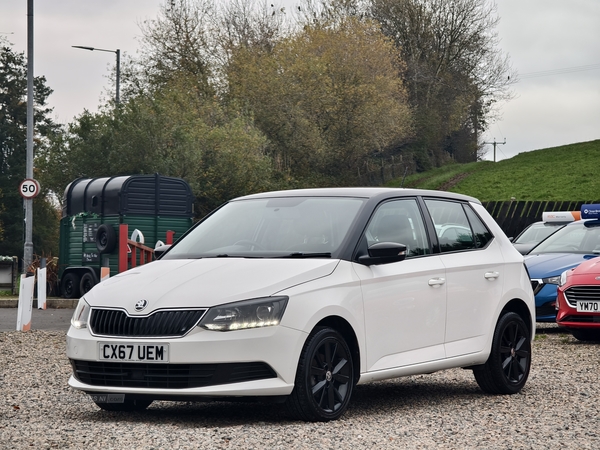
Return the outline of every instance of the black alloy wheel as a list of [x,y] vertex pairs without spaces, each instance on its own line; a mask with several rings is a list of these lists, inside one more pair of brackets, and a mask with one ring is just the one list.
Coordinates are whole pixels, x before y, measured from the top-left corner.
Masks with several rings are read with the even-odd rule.
[[484,365],[473,370],[475,378],[481,389],[489,394],[514,394],[520,391],[526,383],[529,374],[531,362],[531,343],[529,331],[522,318],[517,313],[509,312],[501,316],[497,324],[494,334],[490,356]]
[[287,402],[288,410],[297,418],[307,421],[327,421],[339,418],[347,409],[354,385],[354,367],[351,352],[343,337],[334,329],[327,327],[319,327],[314,330],[307,340],[301,354],[296,376],[294,389]]

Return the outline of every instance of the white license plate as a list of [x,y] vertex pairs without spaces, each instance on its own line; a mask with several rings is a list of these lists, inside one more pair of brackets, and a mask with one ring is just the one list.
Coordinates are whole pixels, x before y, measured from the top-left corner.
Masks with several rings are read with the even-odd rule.
[[158,345],[152,344],[130,343],[116,343],[98,342],[98,350],[99,360],[119,362],[119,361],[130,362],[165,363],[169,362],[169,344],[163,344]]
[[600,313],[600,302],[598,301],[584,301],[578,300],[577,303],[577,311],[580,312],[587,312]]

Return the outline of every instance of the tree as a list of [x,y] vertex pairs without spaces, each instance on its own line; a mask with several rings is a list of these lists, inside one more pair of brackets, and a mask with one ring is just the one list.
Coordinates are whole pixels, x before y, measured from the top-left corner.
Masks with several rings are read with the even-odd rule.
[[400,76],[403,67],[396,57],[393,44],[383,36],[376,24],[350,19],[335,23],[307,25],[299,32],[277,43],[272,50],[259,47],[239,47],[233,55],[227,71],[230,98],[242,104],[253,114],[256,124],[269,140],[269,152],[278,170],[289,178],[290,182],[301,185],[316,185],[356,183],[362,166],[374,152],[379,152],[394,143],[402,142],[410,133],[411,116]]
[[70,181],[78,177],[95,177],[154,173],[182,178],[189,182],[197,199],[196,212],[201,216],[231,197],[268,189],[271,185],[271,161],[265,154],[265,138],[243,115],[232,109],[226,109],[213,99],[207,100],[193,77],[187,78],[180,74],[149,94],[140,94],[131,98],[119,108],[94,114],[85,111],[69,127],[68,132],[43,154],[43,168],[48,177],[45,182],[61,193]]
[[216,56],[216,42],[214,37],[216,32],[216,10],[212,0],[170,0],[161,5],[157,19],[143,22],[140,26],[142,34],[141,57],[133,64],[128,64],[124,70],[125,92],[134,94],[147,89],[155,89],[163,86],[174,78],[183,77],[194,80],[198,91],[208,98],[215,94],[211,80],[213,76],[213,63]]
[[233,50],[242,47],[258,47],[264,50],[272,50],[275,44],[284,38],[289,29],[286,24],[285,8],[276,6],[273,2],[268,6],[267,2],[260,3],[260,0],[232,0],[223,4],[219,11],[218,43],[222,53],[225,57],[221,64],[226,64]]
[[511,73],[508,57],[503,55],[497,46],[498,40],[495,28],[499,20],[496,14],[495,5],[484,0],[370,0],[370,15],[382,24],[383,32],[394,40],[407,66],[404,78],[416,116],[417,141],[413,145],[421,160],[421,168],[442,164],[449,155],[459,161],[476,160],[479,134],[494,117],[494,103],[510,98],[509,88]]
[[[0,242],[0,255],[23,255],[23,200],[18,191],[19,183],[25,178],[26,170],[27,81],[27,67],[24,55],[13,51],[9,43],[0,37],[0,191],[3,195],[0,199],[0,223],[4,229],[3,238]],[[58,247],[56,211],[51,205],[46,197],[47,187],[42,185],[42,193],[34,202],[34,212],[33,237],[34,251],[41,253],[56,253]],[[52,91],[46,84],[45,77],[34,77],[34,156],[49,144],[48,138],[59,131],[58,126],[50,118],[51,110],[45,103]],[[55,228],[46,226],[55,222]],[[34,172],[35,177],[40,172]]]

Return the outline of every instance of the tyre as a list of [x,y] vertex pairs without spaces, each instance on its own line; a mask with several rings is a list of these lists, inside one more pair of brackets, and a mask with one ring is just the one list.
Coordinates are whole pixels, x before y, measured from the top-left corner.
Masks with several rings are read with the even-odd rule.
[[96,242],[97,248],[100,253],[111,253],[115,249],[117,242],[117,237],[116,233],[114,229],[111,225],[103,224],[98,227],[96,234]]
[[570,329],[570,331],[575,338],[580,341],[600,341],[600,330],[592,329]]
[[69,299],[74,298],[78,298],[80,293],[80,276],[73,272],[70,272],[63,276],[61,283],[61,290],[63,297]]
[[355,380],[354,368],[351,352],[343,337],[334,329],[327,327],[318,327],[310,334],[302,350],[297,370],[294,389],[286,401],[286,405],[291,415],[296,418],[307,421],[326,421],[338,419],[346,410],[350,400]]
[[85,272],[81,278],[79,286],[80,294],[80,295],[84,295],[88,292],[95,286],[96,282],[96,280],[93,274],[89,272]]
[[531,362],[531,345],[530,334],[525,323],[519,315],[511,311],[501,316],[496,326],[493,338],[491,352],[487,361],[483,366],[473,369],[474,376],[479,386],[484,392],[492,394],[514,394],[520,391],[526,383],[529,374]]
[[109,403],[101,402],[94,400],[94,401],[98,407],[106,411],[141,411],[146,409],[152,402],[152,400],[138,399],[131,399],[126,396],[123,403]]

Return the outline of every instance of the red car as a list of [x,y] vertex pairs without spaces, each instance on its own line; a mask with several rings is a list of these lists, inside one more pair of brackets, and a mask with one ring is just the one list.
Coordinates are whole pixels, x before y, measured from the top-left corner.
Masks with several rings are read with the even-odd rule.
[[596,257],[582,263],[575,268],[562,273],[559,286],[556,305],[557,313],[556,321],[558,325],[569,330],[576,339],[584,341],[600,341],[600,258]]

